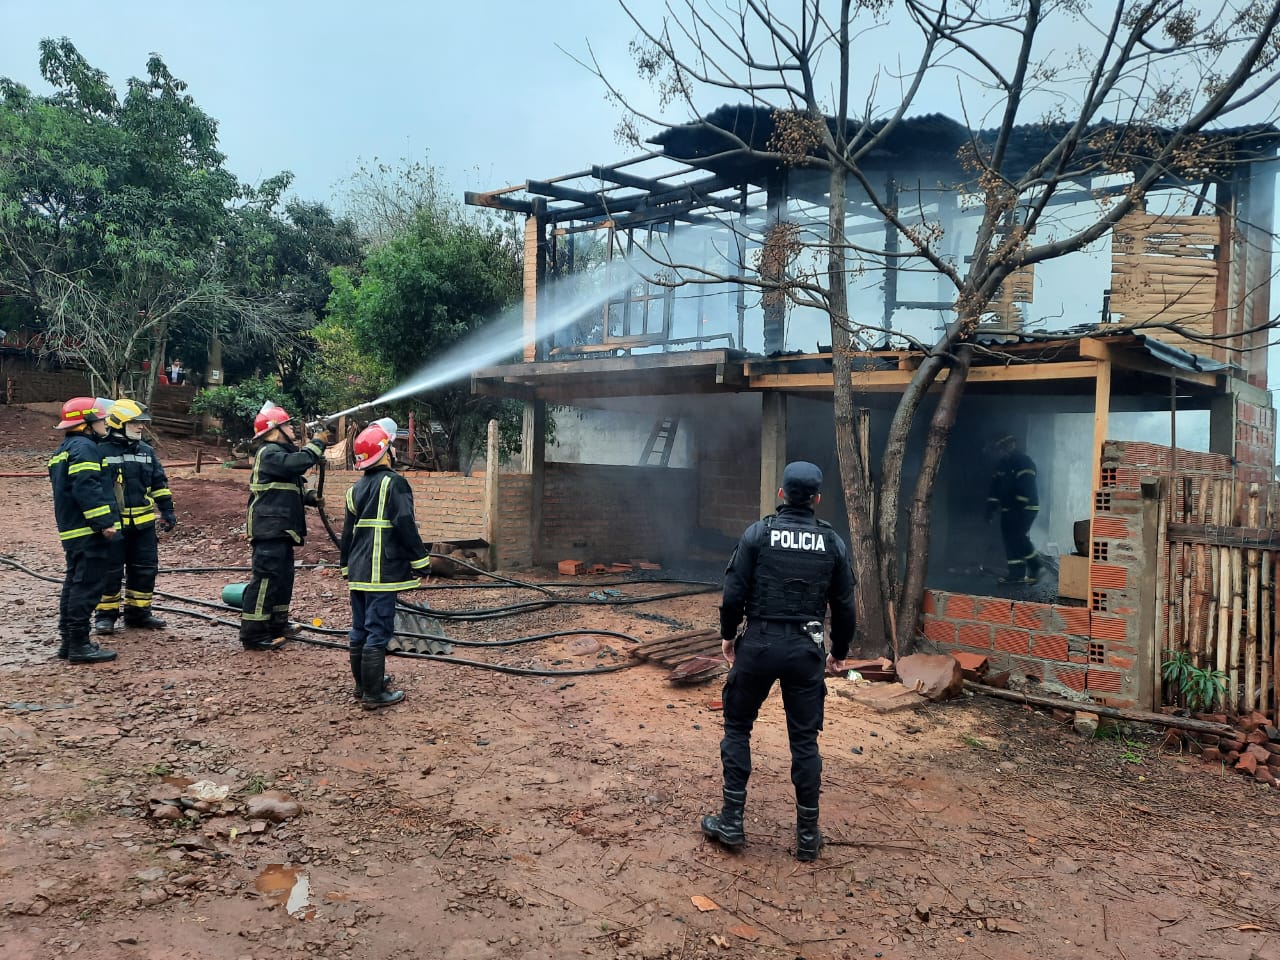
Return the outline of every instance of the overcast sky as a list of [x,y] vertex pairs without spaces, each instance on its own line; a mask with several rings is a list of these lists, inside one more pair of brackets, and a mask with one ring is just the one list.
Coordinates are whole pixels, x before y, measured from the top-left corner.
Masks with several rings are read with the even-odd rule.
[[[200,106],[219,122],[220,143],[236,176],[253,184],[284,169],[295,172],[294,194],[341,207],[342,182],[363,160],[430,160],[459,197],[464,189],[488,189],[563,174],[632,156],[635,150],[613,138],[623,108],[606,100],[602,83],[569,55],[588,57],[588,41],[610,74],[648,109],[654,95],[637,80],[627,48],[638,32],[614,0],[305,0],[207,0],[203,3],[129,0],[0,0],[0,73],[42,91],[37,46],[41,38],[68,36],[92,65],[105,70],[119,90],[130,76],[143,75],[148,55],[158,52]],[[919,96],[913,113],[939,111],[960,117],[957,75],[936,70]],[[879,28],[861,44],[883,61],[910,60],[915,30],[899,25]],[[964,111],[976,127],[992,122],[967,81]],[[1059,50],[1092,43],[1093,29],[1081,21],[1078,35],[1053,36]],[[633,0],[649,22],[660,22],[660,0]],[[702,105],[742,100],[741,95],[712,93]],[[894,95],[898,85],[885,76],[880,83],[881,100]],[[1275,111],[1274,97],[1250,112]],[[1263,120],[1264,116],[1232,116],[1232,122]]]
[[555,44],[585,55],[588,39],[629,74],[626,47],[635,30],[612,0],[428,0],[346,0],[223,0],[165,3],[132,0],[0,0],[0,73],[41,90],[37,46],[40,38],[68,36],[91,64],[106,71],[119,89],[130,76],[143,75],[148,54],[157,51],[205,111],[219,122],[221,144],[234,174],[253,183],[286,168],[296,173],[295,192],[304,198],[328,201],[359,158],[430,158],[458,189],[486,189],[620,159],[635,152],[612,139],[620,110],[605,101],[602,85]]

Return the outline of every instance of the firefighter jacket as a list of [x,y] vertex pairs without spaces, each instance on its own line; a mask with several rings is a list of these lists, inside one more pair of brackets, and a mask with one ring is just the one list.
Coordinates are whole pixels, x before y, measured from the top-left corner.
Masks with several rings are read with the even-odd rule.
[[47,464],[53,491],[55,518],[63,546],[69,548],[87,542],[86,538],[98,536],[103,530],[117,525],[119,519],[113,479],[105,465],[103,448],[88,433],[77,432],[68,434]]
[[748,619],[798,622],[823,621],[828,607],[831,611],[831,656],[840,661],[846,657],[856,624],[853,590],[854,581],[848,547],[829,525],[816,519],[812,508],[781,505],[774,514],[751,525],[743,535],[726,569],[723,598],[720,609],[722,638],[731,640],[745,615]]
[[175,516],[172,497],[163,468],[153,448],[143,441],[130,439],[119,431],[112,431],[98,444],[104,455],[103,462],[112,477],[124,531],[154,526],[158,514],[167,520],[173,520]]
[[419,585],[418,575],[428,571],[430,563],[429,550],[422,540],[416,525],[411,489],[408,482],[388,466],[374,466],[347,492],[344,528],[340,544],[341,571],[353,591],[389,592],[412,589]]
[[287,440],[264,442],[255,456],[250,483],[249,511],[246,532],[251,541],[286,539],[300,546],[305,542],[306,524],[303,499],[308,496],[302,476],[321,459],[325,445],[313,438],[301,450]]
[[998,462],[992,476],[987,504],[988,517],[998,511],[1005,512],[1018,510],[1034,512],[1039,510],[1035,464],[1027,454],[1015,450],[1003,456]]

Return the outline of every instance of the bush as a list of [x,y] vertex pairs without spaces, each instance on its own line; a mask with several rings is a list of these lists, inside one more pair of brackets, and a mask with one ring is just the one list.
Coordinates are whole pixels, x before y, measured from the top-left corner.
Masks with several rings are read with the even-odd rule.
[[220,386],[201,389],[194,398],[191,408],[194,413],[210,415],[222,421],[221,434],[232,444],[249,439],[253,434],[253,420],[265,402],[282,403],[280,388],[272,378],[265,377],[259,379],[244,381],[233,386]]

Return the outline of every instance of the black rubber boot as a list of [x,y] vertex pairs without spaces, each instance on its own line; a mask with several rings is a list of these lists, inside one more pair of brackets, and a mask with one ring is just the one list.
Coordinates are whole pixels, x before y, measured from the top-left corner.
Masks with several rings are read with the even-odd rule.
[[68,646],[68,662],[72,664],[88,664],[112,661],[116,659],[117,655],[115,651],[101,648],[86,637],[81,639],[71,640]]
[[[351,672],[356,682],[352,692],[353,699],[360,700],[363,696],[362,663],[362,648],[349,649]],[[382,681],[382,690],[387,688],[395,681],[391,674],[384,674]]]
[[746,792],[723,789],[723,805],[720,814],[704,816],[701,821],[701,829],[705,835],[732,850],[736,850],[745,844],[744,819]]
[[107,635],[115,633],[116,629],[116,617],[105,614],[99,614],[95,616],[93,627],[93,633],[99,635]]
[[149,607],[134,613],[127,612],[124,616],[124,624],[126,628],[161,630],[166,628],[166,621],[155,616]]
[[383,685],[385,662],[385,648],[365,646],[362,653],[361,666],[361,685],[362,693],[361,704],[364,709],[375,709],[392,705],[401,702],[405,697],[404,691],[394,691],[386,689]]
[[797,819],[796,838],[797,836],[796,855],[797,860],[804,862],[811,862],[817,860],[820,849],[823,843],[823,838],[818,824],[819,808],[796,805]]
[[70,644],[64,632],[60,635],[60,641],[58,650],[56,654],[56,658],[62,660],[68,660]]

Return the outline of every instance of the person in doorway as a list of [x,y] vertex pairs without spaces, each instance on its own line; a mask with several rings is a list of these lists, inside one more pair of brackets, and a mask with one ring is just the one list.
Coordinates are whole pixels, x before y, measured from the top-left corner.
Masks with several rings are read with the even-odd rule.
[[354,439],[353,452],[356,467],[365,473],[346,494],[344,526],[340,544],[341,575],[349,582],[352,624],[349,636],[350,667],[363,709],[376,709],[403,701],[404,692],[390,689],[391,678],[384,675],[386,648],[393,634],[397,592],[418,587],[420,575],[430,571],[429,548],[423,543],[416,525],[411,487],[394,469],[396,423],[388,417],[371,424]]
[[79,396],[64,403],[58,429],[65,431],[64,440],[48,463],[56,521],[65,555],[66,567],[60,598],[59,625],[60,644],[57,656],[75,664],[107,662],[116,659],[116,652],[100,647],[89,638],[92,612],[102,593],[107,571],[110,541],[117,535],[118,513],[113,482],[103,462],[103,452],[97,440],[106,433],[106,415],[112,401]]
[[304,506],[320,506],[317,491],[307,488],[303,475],[319,462],[331,436],[326,428],[318,429],[301,450],[296,444],[291,418],[283,408],[267,402],[254,419],[254,440],[260,442],[252,468],[246,535],[252,544],[252,577],[242,596],[241,643],[248,650],[273,650],[299,635],[300,630],[289,618],[294,581],[294,550],[305,543],[306,525]]
[[992,476],[986,507],[987,522],[998,514],[1007,567],[1006,574],[998,580],[1003,584],[1032,584],[1038,581],[1042,570],[1042,562],[1028,534],[1039,512],[1036,465],[1029,456],[1019,450],[1016,440],[1011,434],[1003,433],[994,438],[988,446],[997,460]]
[[[856,623],[850,555],[844,542],[825,522],[816,519],[814,511],[821,499],[822,471],[812,463],[798,461],[787,464],[778,495],[783,501],[774,514],[748,527],[728,563],[720,612],[723,655],[731,666],[723,691],[724,735],[720,745],[723,774],[723,805],[720,813],[701,818],[702,833],[733,850],[746,843],[743,822],[747,784],[751,770],[750,738],[755,720],[775,681],[780,683],[792,759],[791,774],[796,800],[796,858],[801,861],[816,861],[823,840],[818,825],[821,761],[817,740],[823,723],[826,674],[842,673]],[[831,614],[831,650],[823,645],[823,623],[829,606]],[[737,631],[745,616],[746,626],[739,637]]]
[[121,529],[111,544],[111,559],[102,596],[95,613],[94,631],[97,635],[114,633],[122,610],[121,581],[124,577],[123,622],[125,627],[155,630],[165,629],[165,621],[154,615],[151,607],[158,568],[157,526],[166,533],[176,526],[176,516],[166,476],[155,450],[142,439],[143,425],[151,421],[149,413],[132,399],[119,399],[110,407],[106,419],[107,433],[101,444],[105,463],[114,484],[121,520]]
[[184,382],[185,372],[181,364],[180,359],[174,358],[171,363],[168,373],[168,378],[171,385],[180,385]]

